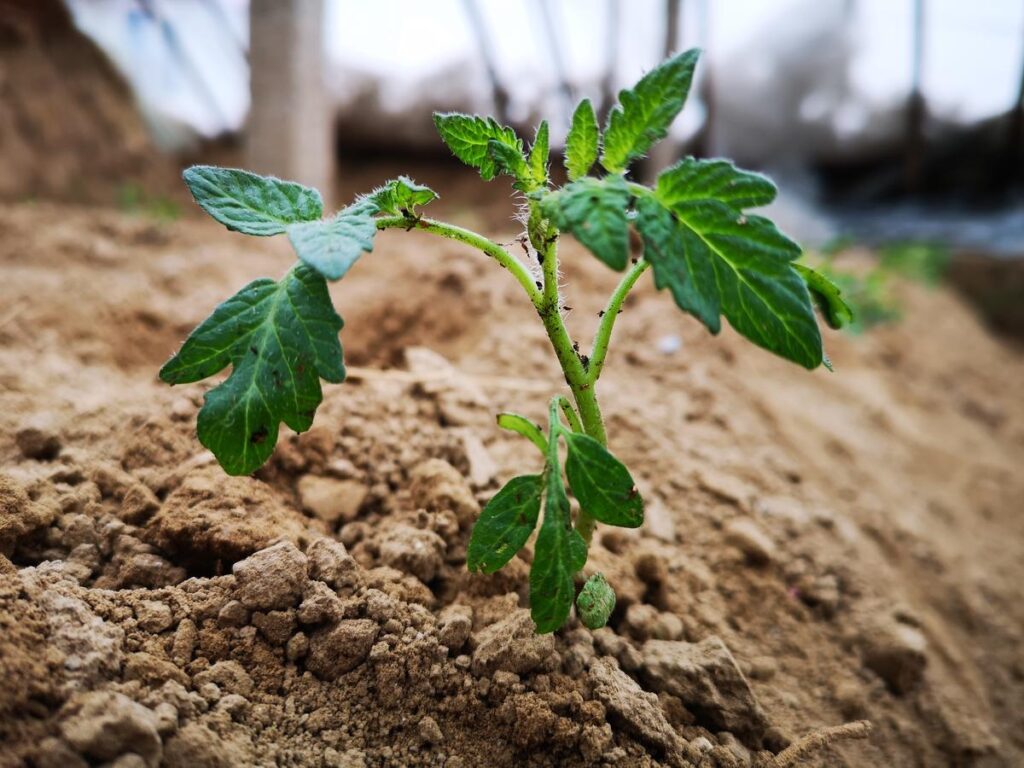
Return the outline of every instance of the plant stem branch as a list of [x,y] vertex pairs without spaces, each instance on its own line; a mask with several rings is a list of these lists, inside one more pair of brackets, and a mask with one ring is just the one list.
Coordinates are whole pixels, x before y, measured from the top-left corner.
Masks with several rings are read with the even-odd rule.
[[602,318],[595,336],[590,357],[588,372],[588,380],[594,385],[600,377],[606,357],[611,336],[617,317],[628,294],[639,278],[649,268],[650,263],[644,259],[639,259],[623,277],[610,299],[603,313]]
[[[575,402],[578,421],[573,425],[571,416],[567,415],[574,429],[579,425],[583,432],[606,446],[607,437],[600,409],[594,391],[595,376],[592,380],[589,370],[575,349],[562,318],[558,282],[557,231],[537,232],[531,230],[531,239],[542,260],[543,283],[539,289],[525,265],[498,244],[470,230],[428,218],[396,215],[376,218],[378,230],[393,229],[418,229],[469,245],[479,250],[510,271],[526,292],[539,314]],[[585,510],[581,511],[576,523],[576,529],[589,545],[596,522]],[[622,296],[615,308],[614,316],[629,289],[643,270],[635,267],[623,282],[627,282],[634,271],[638,272],[622,291]],[[608,337],[611,331],[609,322]]]
[[508,270],[524,289],[533,304],[539,307],[542,300],[541,293],[526,266],[498,244],[470,230],[425,217],[413,218],[398,215],[376,218],[377,230],[392,229],[416,229],[434,234],[472,246],[493,259],[500,265]]
[[561,409],[567,420],[572,431],[578,433],[584,432],[582,424],[569,399],[561,394],[558,398]]
[[[545,231],[531,230],[530,237],[542,260],[544,282],[542,303],[537,308],[575,402],[582,431],[607,446],[607,437],[600,409],[587,367],[574,347],[564,323],[557,281],[558,277],[557,230],[549,229]],[[589,545],[597,522],[582,508],[576,522],[576,529]]]

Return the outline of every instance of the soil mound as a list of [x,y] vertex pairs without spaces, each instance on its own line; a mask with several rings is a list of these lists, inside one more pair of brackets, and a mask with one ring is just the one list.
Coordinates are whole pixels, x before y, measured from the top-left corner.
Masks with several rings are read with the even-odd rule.
[[[502,480],[536,464],[533,448],[493,428],[493,413],[510,408],[540,419],[557,374],[529,307],[502,273],[451,243],[385,234],[355,276],[331,291],[347,325],[341,337],[352,366],[347,384],[329,387],[312,431],[284,436],[272,460],[252,478],[226,478],[193,436],[203,385],[169,389],[155,379],[156,368],[214,304],[257,275],[278,276],[289,265],[286,243],[245,241],[204,223],[165,224],[108,212],[38,204],[0,209],[0,554],[0,766],[490,766],[1012,766],[1024,763],[1024,607],[1021,603],[1024,467],[1024,359],[992,338],[949,292],[906,288],[906,321],[860,338],[828,337],[837,374],[809,374],[752,348],[729,331],[713,340],[648,285],[626,306],[602,389],[612,444],[637,474],[649,517],[640,531],[599,530],[586,572],[603,571],[619,595],[610,626],[593,633],[573,623],[555,636],[535,637],[526,607],[528,553],[490,577],[465,572],[465,548],[474,517]],[[575,331],[585,339],[614,277],[567,245]]]
[[0,103],[0,162],[5,170],[0,177],[0,199],[52,198],[85,202],[115,202],[126,184],[153,190],[169,188],[176,173],[171,163],[158,160],[128,87],[96,45],[76,29],[62,0],[35,0],[29,3],[12,0],[0,0]]

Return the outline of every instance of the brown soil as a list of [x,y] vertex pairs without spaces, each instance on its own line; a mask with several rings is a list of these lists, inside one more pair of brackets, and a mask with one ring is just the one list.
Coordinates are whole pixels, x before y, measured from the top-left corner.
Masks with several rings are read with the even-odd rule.
[[[0,766],[328,765],[339,766],[1010,766],[1024,764],[1024,606],[1021,602],[1024,478],[1024,359],[989,336],[951,293],[907,287],[905,322],[857,339],[831,334],[827,343],[838,373],[809,373],[767,356],[728,331],[713,339],[646,284],[626,306],[601,390],[613,449],[633,468],[648,503],[648,522],[640,532],[600,530],[586,570],[603,570],[620,596],[610,627],[592,634],[575,623],[555,636],[534,637],[525,607],[528,563],[519,557],[493,577],[469,576],[464,566],[466,539],[480,505],[504,478],[537,464],[532,446],[496,430],[492,414],[510,408],[540,419],[558,376],[539,325],[507,276],[468,250],[415,233],[388,233],[335,293],[351,381],[331,387],[311,432],[285,437],[271,462],[253,478],[226,478],[193,436],[203,386],[169,389],[155,379],[157,367],[213,305],[252,278],[285,271],[287,243],[241,238],[199,220],[165,224],[104,211],[34,204],[0,208],[0,587]],[[576,247],[565,247],[572,330],[587,339],[614,277]],[[679,353],[658,351],[665,336],[681,337]],[[498,217],[497,239],[515,236],[511,223]]]
[[76,29],[63,0],[0,0],[0,141],[0,157],[5,171],[0,175],[0,200],[55,199],[109,204],[128,197],[142,186],[161,199],[167,195],[182,201],[175,165],[155,152],[131,91],[99,48]]

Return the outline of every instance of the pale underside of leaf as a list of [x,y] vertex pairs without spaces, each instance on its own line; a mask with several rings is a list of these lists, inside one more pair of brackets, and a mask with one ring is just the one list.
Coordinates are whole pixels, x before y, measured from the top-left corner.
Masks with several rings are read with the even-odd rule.
[[258,175],[247,171],[209,166],[193,166],[184,172],[183,177],[197,203],[216,220],[232,230],[255,236],[270,236],[285,232],[288,225],[298,222],[319,220],[323,212],[323,201],[318,191],[296,183]]
[[373,214],[376,208],[368,201],[361,201],[341,211],[331,219],[289,225],[287,229],[289,239],[299,258],[329,280],[337,280],[344,276],[361,255],[372,250],[377,229]]

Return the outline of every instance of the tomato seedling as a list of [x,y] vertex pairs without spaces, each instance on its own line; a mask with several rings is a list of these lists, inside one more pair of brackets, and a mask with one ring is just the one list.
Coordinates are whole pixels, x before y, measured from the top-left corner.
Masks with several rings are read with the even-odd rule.
[[[723,315],[737,331],[761,347],[810,369],[827,362],[812,304],[812,292],[831,320],[846,315],[838,290],[821,275],[793,264],[802,251],[767,219],[745,211],[772,202],[777,190],[765,176],[740,170],[727,161],[685,158],[661,173],[652,188],[629,180],[627,168],[665,134],[686,100],[699,52],[690,50],[666,61],[620,94],[601,131],[590,101],[582,101],[573,114],[563,157],[569,183],[555,189],[550,181],[548,124],[541,121],[529,150],[514,131],[491,118],[449,113],[433,117],[440,136],[458,159],[478,169],[484,181],[508,174],[525,202],[523,246],[539,264],[539,276],[506,248],[475,232],[420,215],[437,194],[405,177],[394,179],[325,220],[320,193],[302,185],[237,170],[205,166],[190,167],[183,176],[198,204],[228,229],[255,236],[287,235],[299,259],[281,280],[257,279],[214,310],[159,373],[168,384],[200,381],[232,365],[231,375],[208,392],[198,418],[198,437],[230,475],[250,474],[272,454],[281,421],[298,433],[309,428],[322,398],[321,379],[337,384],[346,378],[339,335],[343,322],[331,304],[326,281],[342,279],[362,254],[372,250],[375,234],[383,229],[418,230],[473,246],[510,272],[538,312],[572,395],[552,398],[546,431],[520,414],[500,414],[498,424],[529,439],[541,453],[542,471],[512,478],[485,507],[472,533],[466,561],[470,570],[491,573],[505,565],[537,530],[530,579],[531,611],[539,632],[553,632],[567,621],[596,523],[636,528],[643,522],[643,504],[628,469],[610,453],[596,392],[616,320],[630,289],[650,269],[657,289],[668,288],[676,304],[718,334]],[[571,234],[610,269],[625,273],[607,303],[589,353],[580,352],[565,327],[557,248],[561,233]],[[595,574],[582,588],[576,607],[587,627],[603,626],[615,605],[614,591],[603,577]],[[643,254],[630,258],[630,228],[642,242]],[[573,520],[565,479],[580,507]]]

